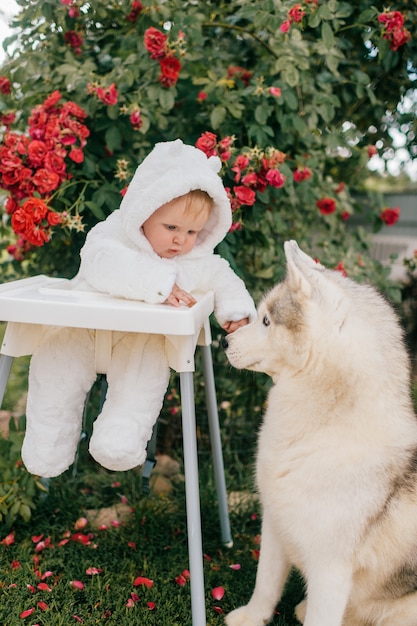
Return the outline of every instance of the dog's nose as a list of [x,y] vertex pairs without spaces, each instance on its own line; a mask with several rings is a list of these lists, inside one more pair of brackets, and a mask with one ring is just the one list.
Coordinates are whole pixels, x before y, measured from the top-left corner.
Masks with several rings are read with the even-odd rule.
[[229,344],[226,336],[224,336],[221,341],[222,346],[225,350],[227,349]]

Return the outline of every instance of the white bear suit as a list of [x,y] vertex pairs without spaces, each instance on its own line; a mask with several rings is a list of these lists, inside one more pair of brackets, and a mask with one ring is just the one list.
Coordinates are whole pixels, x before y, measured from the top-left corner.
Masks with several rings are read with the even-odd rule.
[[[138,167],[119,208],[89,231],[80,254],[81,262],[78,274],[71,281],[73,288],[107,293],[114,296],[154,303],[164,303],[175,283],[182,289],[190,293],[214,291],[215,306],[214,313],[219,323],[255,318],[255,306],[243,282],[233,271],[226,260],[213,252],[215,247],[226,236],[232,221],[230,203],[219,173],[222,164],[218,157],[207,157],[202,151],[178,140],[158,143]],[[26,416],[27,426],[22,449],[22,458],[29,472],[44,477],[58,476],[73,463],[81,432],[83,411],[86,395],[96,379],[95,360],[95,330],[46,327],[41,342],[31,358]],[[112,358],[107,374],[108,392],[101,413],[94,422],[89,451],[96,461],[109,470],[124,471],[142,464],[146,458],[146,446],[160,412],[169,380],[169,369],[162,336],[115,332],[113,336]],[[189,252],[171,259],[157,256],[140,227],[159,207],[176,198],[196,189],[206,191],[213,200],[213,208],[204,229],[199,233],[195,247]]]

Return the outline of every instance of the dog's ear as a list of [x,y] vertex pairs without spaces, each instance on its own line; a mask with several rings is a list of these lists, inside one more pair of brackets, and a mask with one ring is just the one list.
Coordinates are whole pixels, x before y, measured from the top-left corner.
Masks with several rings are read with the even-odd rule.
[[319,279],[319,273],[325,268],[319,263],[317,263],[300,249],[296,241],[291,240],[284,243],[284,248],[287,264],[287,275],[292,287],[307,297],[311,297],[313,288],[317,283]]

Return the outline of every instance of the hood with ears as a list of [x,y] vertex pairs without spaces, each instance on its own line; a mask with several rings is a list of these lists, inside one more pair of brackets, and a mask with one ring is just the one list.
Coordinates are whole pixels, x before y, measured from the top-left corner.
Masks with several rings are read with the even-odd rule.
[[156,210],[166,203],[193,190],[204,190],[213,199],[214,203],[209,219],[198,237],[196,246],[188,256],[197,256],[212,252],[216,245],[222,241],[230,228],[232,221],[230,202],[218,172],[221,168],[221,161],[216,155],[208,158],[202,151],[178,139],[174,141],[157,143],[154,148],[138,167],[120,206],[120,215],[127,237],[142,249],[152,249],[143,233],[141,226]]

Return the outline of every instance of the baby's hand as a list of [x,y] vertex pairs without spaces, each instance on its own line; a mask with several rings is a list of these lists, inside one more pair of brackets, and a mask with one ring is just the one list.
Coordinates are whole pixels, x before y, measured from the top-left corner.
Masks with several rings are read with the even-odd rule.
[[196,304],[196,300],[192,295],[178,287],[178,285],[174,283],[171,293],[165,301],[165,303],[176,307],[180,306],[181,302],[190,307]]
[[222,327],[228,334],[232,333],[237,330],[237,329],[246,325],[249,323],[249,318],[247,317],[237,321],[228,321],[223,324]]

